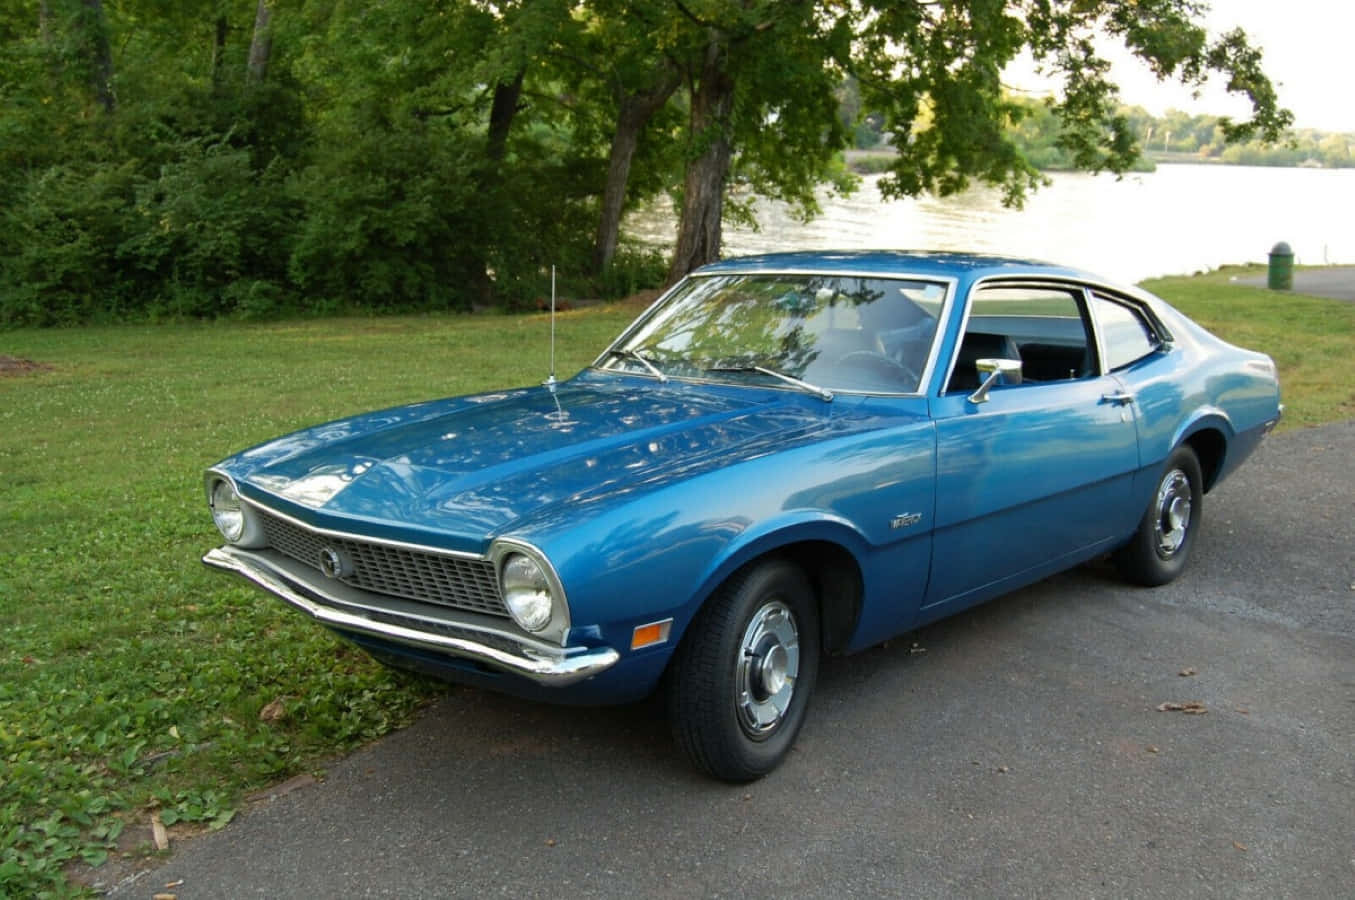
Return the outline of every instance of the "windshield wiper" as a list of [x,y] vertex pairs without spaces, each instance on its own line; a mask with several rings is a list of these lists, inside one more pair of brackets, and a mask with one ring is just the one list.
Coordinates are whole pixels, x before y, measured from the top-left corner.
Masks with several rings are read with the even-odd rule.
[[618,356],[624,359],[633,360],[639,363],[643,366],[662,383],[667,383],[669,379],[652,361],[637,351],[630,349],[623,349],[613,348],[608,351],[608,355]]
[[763,366],[746,365],[724,365],[708,367],[705,372],[754,372],[766,375],[780,380],[818,397],[826,402],[833,401],[834,395],[830,390]]

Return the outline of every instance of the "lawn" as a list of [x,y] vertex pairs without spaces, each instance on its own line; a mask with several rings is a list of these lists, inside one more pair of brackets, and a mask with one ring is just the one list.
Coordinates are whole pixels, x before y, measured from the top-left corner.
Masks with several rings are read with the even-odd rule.
[[[538,382],[547,375],[549,320],[542,316],[353,318],[262,324],[222,323],[0,333],[0,355],[27,359],[51,368],[0,377],[0,770],[0,897],[65,891],[61,867],[74,858],[97,864],[114,846],[124,821],[146,821],[154,811],[171,830],[224,825],[248,789],[323,766],[324,759],[407,722],[419,704],[441,687],[389,672],[273,601],[199,565],[200,554],[219,541],[203,505],[202,469],[236,449],[297,427],[367,409],[487,388]],[[570,374],[592,359],[636,312],[617,305],[565,314],[559,322],[559,369]]]
[[[124,824],[157,817],[174,831],[218,827],[228,822],[247,791],[303,772],[322,772],[326,759],[405,723],[441,686],[387,671],[274,601],[202,567],[197,558],[218,541],[202,498],[202,469],[229,452],[294,428],[365,409],[540,380],[547,374],[549,321],[543,316],[440,316],[326,319],[263,324],[179,324],[0,333],[0,354],[41,363],[42,370],[0,374],[0,761],[0,897],[71,892],[62,868],[75,859],[97,864],[115,849]],[[1281,366],[1289,428],[1355,416],[1355,393],[1342,372],[1355,347],[1355,305],[1233,286],[1225,273],[1148,285],[1225,337],[1270,353]],[[638,309],[615,304],[566,313],[559,321],[559,372],[570,374],[592,358]]]
[[1304,427],[1326,422],[1355,418],[1355,386],[1345,371],[1355,354],[1355,304],[1234,284],[1231,278],[1265,273],[1263,267],[1230,267],[1202,276],[1155,279],[1142,284],[1215,333],[1234,343],[1270,354],[1279,368],[1285,416],[1280,428]]

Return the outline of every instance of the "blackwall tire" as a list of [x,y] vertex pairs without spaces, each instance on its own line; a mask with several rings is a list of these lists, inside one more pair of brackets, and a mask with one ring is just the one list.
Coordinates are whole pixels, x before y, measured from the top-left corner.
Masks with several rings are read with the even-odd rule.
[[820,649],[818,608],[812,589],[800,568],[783,560],[765,560],[737,573],[710,598],[689,627],[670,667],[668,682],[668,712],[675,740],[697,769],[716,778],[735,783],[754,780],[773,770],[786,757],[803,723],[817,676]]
[[1195,453],[1187,446],[1181,445],[1169,456],[1134,536],[1114,554],[1114,562],[1127,581],[1146,586],[1158,586],[1172,581],[1184,570],[1198,531],[1203,510],[1203,493],[1201,469]]

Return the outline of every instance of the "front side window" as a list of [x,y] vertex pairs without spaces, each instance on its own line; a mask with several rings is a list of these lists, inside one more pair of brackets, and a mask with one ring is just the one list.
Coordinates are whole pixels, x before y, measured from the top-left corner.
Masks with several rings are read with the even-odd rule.
[[879,393],[915,393],[930,353],[947,290],[944,283],[910,279],[792,274],[734,274],[693,277],[619,346],[598,363],[605,369],[654,374],[650,366],[664,376],[780,386],[772,371],[832,391]]
[[990,358],[1014,360],[1022,364],[1022,384],[1074,380],[1096,375],[1096,358],[1081,289],[1071,288],[1005,284],[980,286],[973,294],[965,332],[959,345],[947,392],[970,392],[982,381],[976,365],[979,359]]
[[1141,314],[1129,306],[1100,295],[1093,295],[1093,306],[1105,350],[1107,369],[1112,371],[1132,363],[1155,351],[1161,345],[1159,340]]

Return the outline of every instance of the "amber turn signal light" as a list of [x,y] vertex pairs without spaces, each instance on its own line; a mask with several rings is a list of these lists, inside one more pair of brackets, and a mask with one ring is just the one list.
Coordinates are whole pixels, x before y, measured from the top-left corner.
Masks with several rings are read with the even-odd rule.
[[668,638],[673,620],[670,618],[665,620],[638,626],[634,628],[631,644],[631,650],[637,650],[664,643]]

